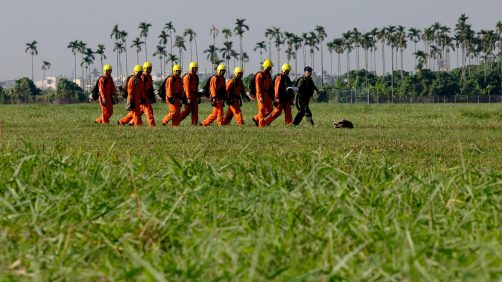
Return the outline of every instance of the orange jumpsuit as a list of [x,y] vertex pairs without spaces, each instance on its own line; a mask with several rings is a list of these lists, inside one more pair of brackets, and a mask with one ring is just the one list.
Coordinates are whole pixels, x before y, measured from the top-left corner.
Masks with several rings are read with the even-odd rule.
[[192,125],[198,125],[198,99],[197,95],[199,82],[198,74],[189,73],[183,77],[183,85],[184,93],[186,93],[186,99],[191,101],[190,104],[185,104],[184,110],[181,114],[180,121],[184,120],[191,112],[191,119]]
[[239,126],[244,124],[242,113],[240,108],[239,101],[243,97],[240,95],[245,95],[244,86],[242,80],[237,78],[233,78],[227,82],[226,86],[226,90],[228,94],[227,103],[229,107],[225,116],[223,123],[225,125],[229,125],[231,121],[233,116],[235,116],[236,121]]
[[212,112],[202,123],[203,126],[207,126],[211,124],[216,119],[219,126],[223,126],[223,102],[222,97],[226,96],[225,82],[225,78],[220,75],[216,75],[211,78],[210,85],[209,90],[210,88],[210,95],[211,99],[215,99],[215,104]]
[[[163,125],[165,125],[172,120],[172,126],[179,126],[180,122],[180,112],[182,93],[182,81],[180,77],[175,75],[172,75],[167,79],[166,84],[166,101],[168,106],[169,112],[162,120]],[[174,103],[169,102],[170,98],[174,98]]]
[[259,123],[257,124],[261,127],[265,126],[265,118],[272,112],[273,108],[272,100],[269,94],[272,89],[272,79],[271,74],[261,71],[256,74],[255,80],[256,86],[256,96],[258,103],[258,113],[253,119]]
[[[147,118],[148,123],[151,127],[155,126],[155,122],[154,117],[152,104],[147,95],[148,91],[153,91],[153,81],[151,75],[145,72],[144,72],[141,77],[142,80],[145,88],[144,95],[141,100],[143,101],[140,106],[140,115],[141,115],[145,114]],[[130,119],[130,125],[133,125],[132,117],[132,112],[129,112],[128,116]]]
[[283,109],[285,113],[285,125],[287,126],[291,125],[293,120],[291,111],[292,101],[287,98],[285,86],[281,86],[282,79],[287,81],[288,78],[283,78],[287,75],[283,74],[276,78],[274,90],[275,94],[275,100],[279,100],[279,104],[265,121],[265,125],[267,126],[277,118],[281,115]]
[[129,102],[134,104],[134,106],[130,112],[122,119],[117,122],[122,125],[127,124],[132,120],[132,124],[136,126],[142,125],[141,114],[141,107],[140,102],[141,98],[146,96],[144,90],[144,85],[142,79],[134,76],[129,79],[127,87],[128,94],[127,98]]
[[[102,112],[100,117],[95,120],[96,123],[104,124],[108,124],[109,120],[113,113],[113,104],[111,98],[113,94],[114,98],[118,101],[115,85],[112,78],[108,75],[105,74],[104,76],[100,77],[98,82],[99,92],[99,104]],[[103,99],[105,100],[105,104],[103,106]]]

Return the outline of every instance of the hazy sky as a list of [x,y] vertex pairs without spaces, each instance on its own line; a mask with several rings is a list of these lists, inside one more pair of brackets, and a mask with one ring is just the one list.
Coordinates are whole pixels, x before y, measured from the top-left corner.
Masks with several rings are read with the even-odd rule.
[[[168,1],[164,0],[138,1],[125,0],[117,1],[87,0],[83,1],[63,0],[19,0],[2,2],[2,12],[0,18],[0,33],[4,39],[0,42],[0,81],[31,75],[31,60],[29,55],[24,53],[26,41],[38,40],[39,55],[35,59],[35,80],[42,79],[41,61],[46,60],[52,62],[52,68],[47,75],[72,75],[73,65],[73,54],[66,47],[70,41],[77,39],[85,42],[94,50],[97,44],[102,43],[106,45],[109,62],[115,65],[110,34],[112,27],[118,23],[120,28],[128,31],[128,44],[140,34],[137,28],[139,22],[146,20],[152,24],[148,42],[150,56],[158,41],[157,36],[165,23],[172,20],[179,33],[189,26],[198,33],[199,53],[201,68],[207,67],[208,63],[202,52],[211,42],[209,31],[212,23],[219,28],[228,27],[233,29],[235,18],[245,18],[251,30],[245,34],[244,41],[245,49],[251,56],[251,62],[246,66],[252,70],[260,58],[252,51],[257,41],[264,40],[264,29],[273,26],[279,26],[283,30],[298,33],[310,31],[317,25],[325,26],[329,39],[339,37],[341,33],[356,27],[362,31],[391,24],[420,27],[428,26],[435,21],[453,27],[461,13],[466,13],[475,29],[493,29],[496,22],[502,19],[502,0],[346,0],[322,1],[318,0],[302,1],[295,0],[283,1],[267,1],[263,0],[245,1],[214,0],[210,1]],[[129,50],[129,65],[135,64],[135,51]],[[222,40],[221,34],[217,45],[221,45]],[[410,59],[406,62],[408,66],[413,64]],[[155,66],[159,63],[150,57]],[[95,65],[99,69],[99,59]],[[329,58],[324,61],[329,65]],[[144,52],[140,58],[144,58]]]

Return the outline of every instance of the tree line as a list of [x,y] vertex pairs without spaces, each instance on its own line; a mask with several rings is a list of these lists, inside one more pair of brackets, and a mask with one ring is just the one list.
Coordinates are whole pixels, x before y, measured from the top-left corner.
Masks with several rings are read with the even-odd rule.
[[[472,66],[481,66],[484,82],[496,66],[502,73],[502,22],[498,20],[493,29],[474,31],[467,16],[462,13],[454,27],[449,27],[437,22],[426,28],[406,27],[392,25],[380,28],[374,28],[368,32],[362,32],[357,28],[351,29],[337,37],[330,39],[324,27],[318,25],[311,31],[297,34],[283,30],[279,27],[271,27],[264,30],[264,40],[257,42],[253,49],[263,62],[265,56],[271,59],[279,66],[286,61],[294,66],[293,74],[299,75],[299,58],[303,66],[309,64],[315,69],[316,55],[320,54],[320,70],[317,71],[318,81],[322,86],[333,86],[345,88],[361,88],[376,87],[377,83],[371,84],[374,79],[386,87],[388,77],[392,94],[409,73],[404,69],[404,55],[406,50],[412,48],[415,64],[414,76],[427,70],[433,73],[444,72],[452,74],[453,69],[452,56],[456,56],[456,66],[459,86],[465,84],[471,75],[481,73],[476,71],[468,73]],[[163,27],[157,39],[152,56],[158,61],[161,78],[169,74],[168,65],[183,64],[188,60],[199,61],[198,34],[191,28],[187,28],[182,31],[177,30],[173,22],[169,21]],[[236,19],[233,27],[220,29],[213,25],[208,31],[212,41],[202,52],[209,63],[214,67],[220,63],[236,66],[244,66],[249,60],[249,54],[244,50],[243,41],[245,33],[250,30],[245,19]],[[133,49],[136,53],[135,64],[141,64],[140,54],[144,51],[144,60],[150,60],[147,43],[152,25],[146,21],[139,23],[137,36],[129,42],[129,32],[120,29],[118,23],[111,28],[110,37],[113,41],[112,51],[115,57],[115,74],[122,78],[129,73],[129,62],[128,49]],[[81,40],[73,40],[67,45],[74,57],[74,79],[77,79],[77,69],[80,65],[82,85],[91,85],[91,78],[100,74],[98,70],[91,71],[98,57],[102,68],[107,57],[105,44],[98,44],[94,50]],[[37,40],[26,44],[26,52],[32,56],[32,81],[33,79],[33,57],[38,55]],[[329,71],[325,69],[325,50],[329,55]],[[222,45],[218,46],[217,40],[221,36],[223,40]],[[44,71],[50,69],[50,63],[46,62]],[[499,86],[491,88],[498,90],[502,89],[502,81]],[[358,79],[361,71],[364,75],[364,79]],[[233,44],[238,39],[238,48]],[[341,68],[345,59],[345,69]]]

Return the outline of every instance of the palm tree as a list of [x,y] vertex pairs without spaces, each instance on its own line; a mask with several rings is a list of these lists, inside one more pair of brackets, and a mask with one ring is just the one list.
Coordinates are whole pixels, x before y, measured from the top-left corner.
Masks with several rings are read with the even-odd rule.
[[260,54],[260,65],[263,62],[263,58],[262,53],[263,55],[263,50],[266,51],[267,51],[267,49],[265,41],[259,41],[261,42],[257,42],[255,46],[254,51],[256,51],[258,50]]
[[[121,36],[120,37],[120,32],[121,32],[118,26],[118,24],[116,24],[113,28],[111,34],[110,33],[110,38],[115,40],[114,42],[114,46],[115,48],[117,44]],[[116,60],[117,68],[117,73],[119,70],[119,62],[120,58],[119,57],[119,53],[117,52]]]
[[344,39],[342,38],[338,38],[333,40],[333,44],[335,53],[337,53],[337,63],[338,77],[342,76],[341,75],[341,54],[345,53],[344,52]]
[[319,48],[317,45],[319,44],[319,40],[316,33],[311,31],[311,32],[308,33],[307,40],[306,39],[305,45],[309,46],[309,48],[311,59],[311,64],[312,68],[315,68],[315,50],[319,50]]
[[[171,53],[167,55],[166,59],[166,63],[171,62],[171,65],[173,65],[179,62],[179,61],[178,57],[174,54],[171,54]],[[166,75],[167,77],[167,74]]]
[[125,31],[121,31],[120,34],[120,39],[124,45],[125,61],[126,69],[126,73],[129,74],[128,67],[128,55],[127,48],[128,50],[127,39],[128,33]]
[[419,74],[422,70],[427,61],[428,54],[422,51],[418,51],[414,53],[414,54],[416,58],[417,63],[416,68],[418,70]]
[[208,49],[204,50],[204,54],[205,52],[207,55],[207,59],[211,62],[213,69],[215,69],[217,64],[216,63],[216,62],[218,59],[217,51],[218,53],[218,48],[215,47],[215,45],[209,45]]
[[384,77],[386,72],[385,63],[385,50],[386,36],[387,32],[386,28],[383,28],[378,31],[376,36],[377,40],[381,42],[381,46],[382,64],[382,74]]
[[121,58],[120,54],[124,51],[125,48],[123,43],[119,42],[116,42],[114,45],[113,53],[114,52],[118,53],[117,54],[117,74],[120,78],[122,75],[122,69]]
[[366,88],[368,85],[368,62],[369,50],[374,47],[374,42],[373,36],[371,32],[370,32],[362,35],[360,43],[361,43],[361,47],[364,49],[365,53],[365,80]]
[[[169,33],[170,41],[170,54],[173,54],[173,37],[174,39],[173,33],[177,32],[176,31],[176,30],[172,22],[173,21],[169,21],[169,22],[165,24],[164,29]],[[172,63],[171,68],[172,68],[174,64],[172,60],[171,62]]]
[[467,50],[472,41],[474,37],[474,33],[471,28],[471,24],[470,26],[467,22],[469,18],[463,13],[459,18],[457,23],[455,27],[456,36],[460,44],[462,52],[461,60],[462,62],[461,67],[462,65],[462,81],[465,80],[465,65],[467,54]]
[[352,38],[351,40],[355,49],[356,55],[356,71],[359,71],[360,67],[360,54],[359,49],[361,46],[362,35],[357,28],[353,28],[353,29],[351,32]]
[[352,39],[352,35],[351,31],[349,31],[347,32],[342,34],[343,46],[345,52],[346,50],[347,62],[347,71],[346,71],[349,81],[349,85],[350,83],[350,75],[349,75],[351,70],[350,61],[350,54],[353,49]]
[[298,74],[298,52],[302,46],[303,44],[303,38],[295,35],[294,39],[293,40],[293,46],[295,57],[294,55],[295,61],[295,74]]
[[[85,78],[84,67],[84,55],[87,49],[87,45],[85,42],[81,41],[79,41],[78,46],[78,50],[81,55],[81,64],[80,62],[81,68],[81,72],[82,78]],[[83,80],[81,84],[81,86],[84,87]]]
[[491,64],[490,59],[491,58],[493,54],[492,54],[496,47],[496,44],[497,40],[495,31],[491,30],[482,30],[478,33],[481,43],[481,49],[484,54],[484,79],[486,83],[486,73],[488,64],[492,65]]
[[[502,54],[502,21],[498,21],[496,25],[496,29],[495,29],[498,36],[498,40],[499,56],[500,71],[502,74],[502,58],[500,57]],[[501,81],[501,90],[502,88],[502,79]]]
[[185,41],[183,37],[181,36],[176,36],[175,40],[174,47],[178,48],[179,54],[179,64],[182,65],[183,65],[183,51],[186,51]]
[[31,78],[33,82],[34,79],[34,55],[38,55],[38,50],[37,46],[38,42],[37,41],[33,41],[30,43],[26,43],[26,46],[25,53],[29,53],[31,55],[32,61],[32,74]]
[[396,32],[396,54],[398,49],[400,52],[400,61],[401,59],[400,67],[400,71],[401,79],[404,79],[403,55],[404,49],[408,48],[407,47],[406,34],[405,27],[401,26],[398,26]]
[[193,61],[192,46],[192,41],[194,41],[195,39],[196,55],[196,61],[198,61],[197,46],[196,41],[196,36],[197,34],[190,28],[185,29],[183,36],[188,37],[188,39],[190,46],[190,61]]
[[244,55],[243,46],[243,34],[247,31],[249,31],[249,26],[245,24],[245,19],[241,19],[237,18],[236,21],[235,25],[236,25],[234,29],[234,33],[238,35],[240,40],[240,64],[243,68],[244,66],[244,60],[243,53]]
[[166,47],[162,45],[157,45],[156,50],[153,54],[154,57],[158,56],[159,57],[160,65],[161,79],[163,79],[163,60],[167,55],[166,51]]
[[272,35],[274,43],[275,48],[276,46],[277,54],[277,65],[280,70],[280,55],[281,47],[284,42],[284,36],[280,30],[280,28],[278,27],[272,27]]
[[213,39],[213,46],[216,46],[216,37],[218,36],[219,32],[219,30],[215,27],[217,26],[213,25],[212,26],[210,30],[210,35]]
[[224,43],[224,47],[220,49],[221,54],[224,59],[225,59],[225,63],[228,67],[229,64],[229,61],[232,57],[233,52],[236,52],[232,49],[233,45],[233,42],[227,41],[225,42]]
[[274,32],[272,28],[267,28],[265,31],[265,37],[268,41],[268,58],[272,58],[272,46],[273,32]]
[[68,45],[67,48],[71,49],[72,54],[73,52],[75,65],[74,74],[74,81],[76,84],[77,61],[77,57],[78,45],[79,41],[77,40],[73,40],[75,41],[71,41]]
[[[89,80],[89,85],[91,84],[91,80],[90,82],[91,76],[89,70],[91,65],[93,64],[95,59],[94,54],[94,53],[91,48],[87,48],[85,52],[85,58],[84,56],[82,63],[81,61],[81,66],[85,68],[87,76]],[[85,90],[85,83],[84,84],[84,92]],[[84,83],[85,81],[85,79],[84,77]]]
[[139,24],[138,28],[140,31],[140,37],[144,37],[145,53],[145,61],[148,61],[147,44],[147,38],[149,31],[149,30],[152,26],[151,24],[145,21]]
[[45,75],[46,71],[50,69],[51,67],[51,63],[47,61],[42,61],[43,78],[42,81],[42,90],[44,87]]
[[330,74],[333,78],[334,75],[333,70],[333,55],[335,47],[333,41],[331,41],[327,43],[327,45],[328,51],[330,55]]
[[103,68],[103,60],[107,58],[105,54],[105,49],[106,51],[105,45],[101,44],[98,44],[97,48],[95,52],[96,55],[97,53],[100,57],[101,67],[102,70]]
[[326,32],[324,27],[317,25],[315,28],[316,36],[320,43],[321,59],[321,86],[324,86],[324,67],[323,48],[324,40],[327,36]]
[[[421,32],[419,29],[415,28],[410,28],[407,35],[409,40],[414,43],[414,53],[417,53],[417,44],[420,40],[421,39],[420,32]],[[415,60],[415,69],[417,66],[417,57]]]
[[131,44],[130,48],[134,48],[136,49],[137,57],[137,64],[139,64],[139,54],[142,50],[141,46],[145,43],[138,37],[132,41],[132,46]]

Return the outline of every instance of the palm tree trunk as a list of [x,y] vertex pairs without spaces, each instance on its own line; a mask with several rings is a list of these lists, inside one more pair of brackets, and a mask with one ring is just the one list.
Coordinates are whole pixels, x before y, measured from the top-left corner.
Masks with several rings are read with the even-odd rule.
[[139,66],[139,53],[137,50],[137,63]]
[[74,58],[75,66],[74,64],[75,69],[74,76],[74,83],[76,83],[76,79],[77,73],[76,75],[77,71],[77,57],[75,52],[74,54]]
[[321,87],[324,87],[324,67],[323,62],[324,64],[323,59],[323,40],[321,40],[321,45],[320,43],[321,51],[320,49],[321,53]]
[[145,40],[144,45],[145,43],[145,61],[148,61],[147,48],[147,38],[148,37],[144,36]]
[[337,53],[338,61],[337,59],[338,74],[338,78],[342,77],[341,76],[341,54],[339,53]]
[[34,81],[34,55],[33,54],[31,55],[32,59],[32,73],[31,80]]
[[126,73],[129,74],[128,67],[128,58],[127,45],[127,41],[124,41],[125,53]]
[[240,61],[241,67],[244,67],[243,54],[243,37],[244,36],[240,35]]
[[404,78],[403,67],[403,53],[404,49],[402,48],[400,49],[401,65],[401,80],[405,79]]
[[382,65],[383,71],[382,75],[385,76],[385,48],[384,50],[385,46],[384,42],[382,42]]
[[190,46],[190,61],[193,61],[193,57],[192,46],[192,41],[189,42]]
[[196,57],[196,61],[197,63],[199,62],[198,55],[198,49],[197,42],[196,38],[194,38],[195,48]]

